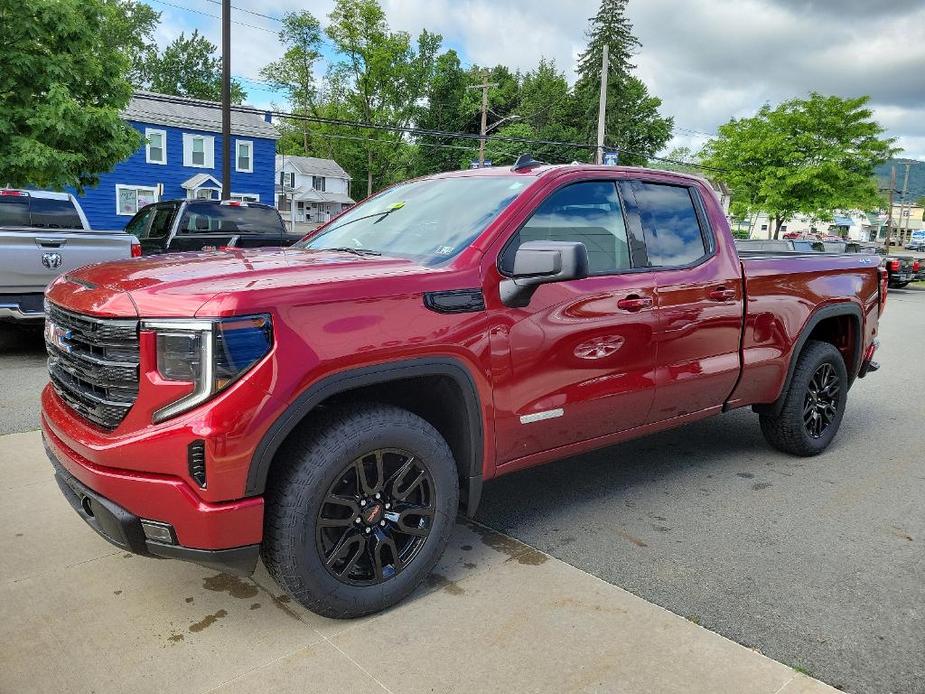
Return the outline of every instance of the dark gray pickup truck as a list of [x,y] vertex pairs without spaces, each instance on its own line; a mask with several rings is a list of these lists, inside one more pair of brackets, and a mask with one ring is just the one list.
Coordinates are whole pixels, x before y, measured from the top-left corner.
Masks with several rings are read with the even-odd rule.
[[110,260],[122,259],[140,255],[141,251],[138,240],[122,231],[100,231],[90,229],[85,215],[73,195],[58,192],[0,189],[0,321],[21,324],[39,323],[44,319],[43,298],[45,287],[59,275],[85,265]]

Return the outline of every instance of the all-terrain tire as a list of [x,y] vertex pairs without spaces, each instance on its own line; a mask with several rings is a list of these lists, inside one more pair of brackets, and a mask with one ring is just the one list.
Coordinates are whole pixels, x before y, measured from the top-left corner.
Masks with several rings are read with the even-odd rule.
[[[760,426],[765,439],[776,449],[793,455],[806,457],[820,454],[828,447],[837,432],[843,417],[847,399],[848,377],[843,357],[836,347],[830,343],[809,339],[800,354],[780,413],[776,415],[760,414]],[[825,364],[831,365],[838,383],[838,393],[834,403],[836,410],[832,420],[819,436],[812,436],[804,419],[804,410],[810,406],[811,381]]]
[[[458,508],[459,486],[456,465],[449,446],[433,426],[413,413],[389,404],[354,404],[324,411],[291,435],[279,452],[265,495],[265,526],[261,554],[270,575],[291,597],[313,612],[332,618],[352,618],[380,611],[402,600],[426,578],[444,551],[453,528]],[[319,513],[330,490],[357,459],[381,449],[400,449],[412,454],[416,463],[425,467],[432,481],[434,512],[426,539],[400,571],[375,585],[351,585],[340,580],[329,571],[318,545]]]

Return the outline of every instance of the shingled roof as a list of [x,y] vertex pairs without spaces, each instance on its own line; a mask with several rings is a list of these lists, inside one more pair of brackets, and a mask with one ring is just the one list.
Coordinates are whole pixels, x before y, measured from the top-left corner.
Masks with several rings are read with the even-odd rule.
[[351,179],[351,177],[335,160],[312,157],[302,156],[276,155],[276,171],[282,170],[282,166],[287,163],[291,165],[299,172],[305,175],[312,175]]
[[[217,102],[140,91],[135,93],[121,116],[127,120],[217,133],[221,133],[221,104]],[[245,112],[232,106],[231,113],[231,131],[233,135],[278,139],[279,133],[273,124],[267,120],[269,116],[247,106]]]

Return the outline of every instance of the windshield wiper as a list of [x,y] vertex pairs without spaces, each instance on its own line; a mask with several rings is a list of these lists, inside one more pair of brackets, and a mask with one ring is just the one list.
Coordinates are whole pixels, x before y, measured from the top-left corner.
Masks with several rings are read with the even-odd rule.
[[350,253],[360,256],[382,256],[381,252],[369,249],[350,247],[334,247],[330,248],[314,248],[310,250],[345,252]]
[[383,210],[358,217],[346,221],[325,231],[325,234],[359,221],[378,217],[375,223],[377,223],[381,221],[392,213],[404,207],[404,201],[400,201],[390,205],[390,206]]

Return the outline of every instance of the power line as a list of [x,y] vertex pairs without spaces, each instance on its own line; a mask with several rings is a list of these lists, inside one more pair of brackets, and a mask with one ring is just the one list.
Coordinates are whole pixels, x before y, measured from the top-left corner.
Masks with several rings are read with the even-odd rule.
[[[221,20],[221,16],[170,2],[166,0],[144,0],[147,2],[155,2],[159,4],[208,17]],[[231,20],[232,23],[242,26],[270,33],[278,35],[278,31],[264,27],[235,20]]]
[[[244,8],[234,5],[229,5],[232,9],[255,16],[271,20],[277,22],[282,23],[283,19]],[[206,1],[216,5],[222,5],[221,0],[206,0]]]

